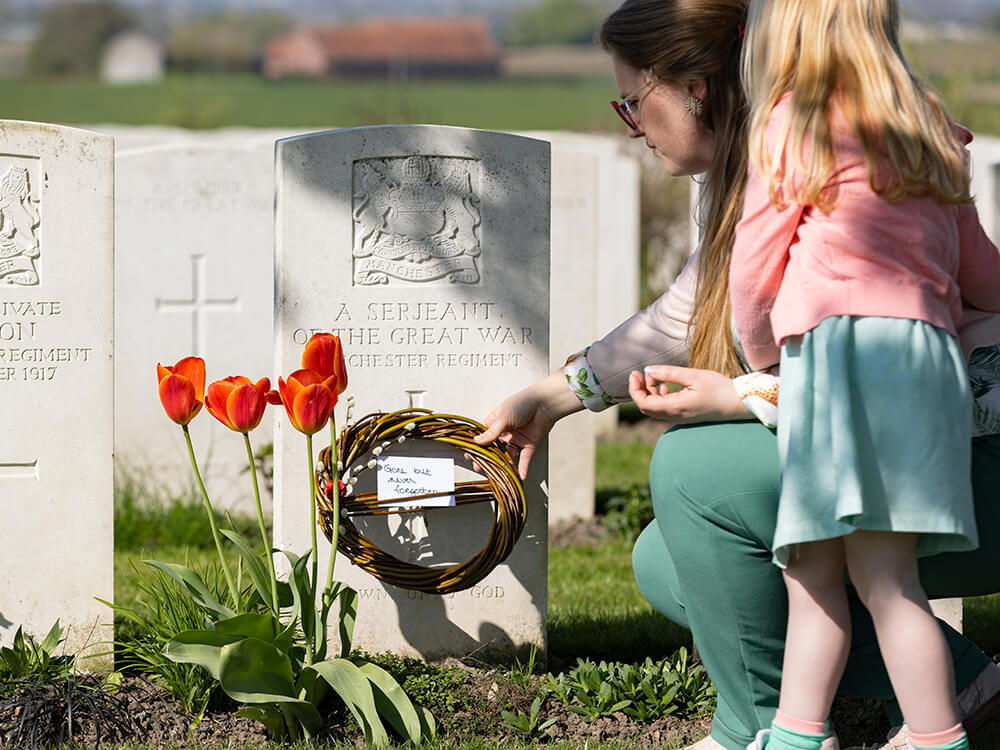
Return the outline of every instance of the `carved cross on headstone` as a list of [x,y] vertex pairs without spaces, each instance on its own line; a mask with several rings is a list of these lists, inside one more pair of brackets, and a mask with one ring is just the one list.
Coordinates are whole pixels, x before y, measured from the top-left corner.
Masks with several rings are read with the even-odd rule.
[[409,403],[409,408],[424,408],[424,397],[427,391],[414,389],[406,389],[404,392],[408,395]]
[[238,297],[223,299],[212,299],[208,297],[207,288],[206,255],[191,255],[192,261],[192,297],[187,300],[174,300],[156,299],[156,312],[188,313],[192,315],[192,353],[199,356],[204,356],[207,336],[205,314],[209,312],[240,312],[241,307]]
[[36,460],[24,462],[0,462],[0,479],[39,479],[38,462],[36,458]]

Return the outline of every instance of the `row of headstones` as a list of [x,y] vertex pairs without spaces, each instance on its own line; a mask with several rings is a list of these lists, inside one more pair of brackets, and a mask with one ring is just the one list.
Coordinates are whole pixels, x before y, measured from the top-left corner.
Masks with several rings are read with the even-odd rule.
[[[226,168],[254,146],[231,149],[227,159],[200,173],[209,151],[192,147],[148,167],[151,184],[143,192],[118,175],[119,213],[136,200],[147,212],[134,249],[125,249],[123,226],[115,259],[114,146],[111,137],[45,125],[0,121],[0,396],[5,422],[0,443],[0,526],[5,532],[0,633],[6,641],[18,623],[39,634],[58,618],[71,628],[70,648],[109,639],[111,614],[93,598],[112,599],[112,445],[114,403],[136,387],[145,417],[130,442],[177,454],[183,446],[157,442],[171,430],[153,398],[152,362],[186,354],[208,325],[193,312],[209,304],[248,306],[252,297],[277,300],[272,374],[296,369],[302,345],[312,330],[340,330],[347,343],[358,414],[416,404],[477,416],[510,392],[543,376],[563,355],[550,355],[550,290],[556,299],[563,283],[551,270],[548,243],[551,220],[556,254],[558,221],[584,239],[595,222],[593,206],[614,196],[596,192],[574,204],[581,227],[548,208],[557,195],[558,167],[550,173],[550,146],[535,139],[451,128],[397,127],[344,131],[280,141],[276,153],[275,270],[264,289],[241,286],[253,273],[244,254],[272,229],[213,228],[207,217],[233,209],[272,216],[271,198],[256,200],[242,187],[254,167]],[[544,641],[546,612],[546,460],[542,453],[526,483],[531,511],[523,538],[508,561],[477,587],[441,599],[384,586],[341,560],[338,574],[362,592],[358,646],[430,657]],[[430,514],[411,523],[386,524],[381,532],[412,559],[427,563],[465,559],[483,543],[467,530],[487,530],[487,519]],[[304,445],[277,422],[275,530],[277,546],[299,552],[309,545]],[[987,230],[996,232],[1000,143],[982,138],[975,143],[976,191]],[[240,334],[229,358],[209,355],[210,379],[237,372],[253,376],[250,349],[272,337],[267,301],[256,328]],[[126,348],[159,341],[136,366],[135,382],[114,384]],[[205,257],[219,246],[227,247],[219,272],[235,288],[208,294]],[[176,313],[174,305],[188,305],[187,337],[173,342],[154,324]],[[597,159],[588,173],[564,177],[564,185],[620,183]],[[142,291],[149,279],[177,277],[179,268],[191,270],[186,284]],[[176,461],[149,479],[165,486],[188,469]],[[574,269],[593,249],[568,244],[566,265]],[[566,307],[576,316],[592,315],[575,287]],[[428,559],[423,538],[432,523],[436,529],[434,556]],[[130,297],[147,300],[134,312],[123,313]],[[616,261],[603,260],[597,275],[610,274]],[[142,257],[139,272],[127,272],[123,264]],[[593,336],[580,316],[574,333]]]
[[[634,310],[637,267],[633,250],[598,259],[596,247],[637,244],[638,185],[636,163],[618,158],[614,144],[585,136],[543,139],[454,128],[400,126],[333,132],[264,143],[258,134],[241,142],[182,143],[117,152],[110,136],[47,125],[0,121],[0,379],[5,426],[0,447],[0,525],[7,533],[2,562],[6,593],[0,601],[0,635],[7,641],[18,624],[39,634],[58,617],[70,630],[68,649],[109,639],[111,614],[95,597],[112,600],[112,434],[116,458],[149,472],[140,480],[167,491],[187,484],[188,468],[181,432],[165,419],[155,398],[153,366],[191,353],[206,356],[210,380],[232,374],[286,374],[297,368],[303,343],[314,330],[334,330],[344,340],[357,415],[414,405],[479,417],[503,397],[545,375],[573,350],[556,352],[551,341],[577,348]],[[546,456],[541,452],[527,481],[529,520],[515,552],[479,586],[447,597],[425,596],[383,585],[342,559],[337,574],[361,592],[357,646],[431,657],[545,642],[547,557]],[[429,564],[470,558],[483,545],[490,523],[485,508],[478,512],[439,512],[369,530],[397,543],[396,555]],[[304,442],[275,419],[275,540],[278,547],[300,552],[309,547],[309,507]],[[243,442],[205,415],[191,424],[197,450],[210,468],[216,500],[246,496]],[[563,438],[592,463],[594,420]],[[588,479],[578,462],[565,474],[567,487]],[[431,524],[436,530],[433,556],[423,541]],[[591,477],[585,511],[594,502]],[[266,426],[255,441],[270,440]]]
[[[268,372],[273,356],[271,342],[260,333],[272,326],[273,142],[296,132],[226,129],[208,137],[175,128],[113,128],[116,144],[116,293],[118,314],[116,344],[116,458],[120,468],[139,476],[168,477],[162,488],[167,495],[191,488],[182,438],[149,430],[158,417],[144,377],[150,363],[193,353],[203,356],[220,372]],[[558,368],[567,357],[638,309],[639,165],[610,138],[559,133],[524,133],[552,143],[552,287],[550,368]],[[617,413],[613,409],[598,415],[585,415],[555,429],[551,438],[549,466],[550,522],[594,515],[594,442],[599,434],[613,429]],[[204,473],[213,498],[223,507],[250,511],[243,474],[247,459],[242,445],[231,445],[223,426],[202,420],[192,424],[194,438],[211,456]],[[357,362],[366,347],[363,320],[342,318],[326,325],[344,333],[344,345]],[[385,410],[409,405],[442,406],[441,393],[400,390],[386,394]],[[417,312],[403,311],[392,334],[400,345],[406,336],[425,335]],[[268,419],[256,439],[266,444],[273,435]],[[434,361],[417,362],[417,367],[436,369]]]

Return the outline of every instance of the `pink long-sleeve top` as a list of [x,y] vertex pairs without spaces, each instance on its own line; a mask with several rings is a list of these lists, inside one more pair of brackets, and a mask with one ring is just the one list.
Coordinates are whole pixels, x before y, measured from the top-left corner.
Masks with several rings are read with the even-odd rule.
[[[872,191],[860,141],[834,108],[831,127],[836,163],[828,187],[836,204],[829,213],[791,201],[781,210],[770,203],[767,180],[751,165],[746,191],[743,216],[736,232],[730,269],[730,288],[736,328],[751,368],[761,369],[778,362],[783,339],[811,330],[827,317],[839,315],[894,317],[926,321],[955,335],[964,306],[1000,313],[1000,255],[981,227],[975,206],[947,204],[925,197],[909,197],[892,204]],[[766,125],[769,153],[774,153],[780,131],[790,113],[790,96],[784,97],[773,110]],[[967,143],[972,135],[963,129]],[[786,159],[789,171],[794,160]],[[786,184],[795,184],[793,174]]]

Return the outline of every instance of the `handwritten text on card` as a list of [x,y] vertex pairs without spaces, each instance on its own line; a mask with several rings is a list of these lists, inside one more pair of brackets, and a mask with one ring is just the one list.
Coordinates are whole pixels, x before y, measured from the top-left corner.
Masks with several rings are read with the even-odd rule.
[[[455,505],[454,491],[455,487],[454,472],[454,460],[450,458],[431,458],[396,456],[379,456],[377,467],[377,489],[379,500],[400,499],[398,503],[394,503],[389,507],[446,507]],[[439,496],[412,500],[413,496],[432,493],[448,493]]]

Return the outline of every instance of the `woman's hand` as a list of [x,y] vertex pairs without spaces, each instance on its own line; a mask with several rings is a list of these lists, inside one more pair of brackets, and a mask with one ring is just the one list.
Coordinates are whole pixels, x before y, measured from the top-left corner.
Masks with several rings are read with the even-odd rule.
[[483,420],[486,430],[473,439],[477,444],[486,445],[498,439],[519,449],[518,470],[521,479],[525,479],[532,459],[538,447],[551,430],[556,421],[566,415],[583,409],[581,402],[568,388],[564,373],[560,370],[506,399]]
[[652,418],[675,424],[681,424],[749,419],[754,417],[743,404],[729,377],[713,371],[664,365],[647,366],[643,373],[632,371],[629,381],[629,393],[642,413]]

